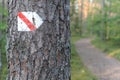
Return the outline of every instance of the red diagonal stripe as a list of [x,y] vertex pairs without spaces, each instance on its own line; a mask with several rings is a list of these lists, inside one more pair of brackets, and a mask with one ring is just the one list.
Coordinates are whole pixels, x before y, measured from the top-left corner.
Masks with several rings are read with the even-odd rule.
[[36,28],[34,24],[28,20],[26,16],[21,12],[18,12],[18,15],[21,20],[23,20],[23,21],[28,27],[31,31],[35,30]]

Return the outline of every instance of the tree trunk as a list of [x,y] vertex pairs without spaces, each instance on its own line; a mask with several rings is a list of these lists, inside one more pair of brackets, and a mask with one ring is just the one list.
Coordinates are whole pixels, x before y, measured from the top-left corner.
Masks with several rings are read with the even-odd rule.
[[[7,80],[70,80],[70,37],[69,14],[69,7],[70,9],[69,2],[70,4],[69,0],[8,0],[9,19],[8,20],[7,40],[7,51],[8,71],[8,75]],[[23,12],[28,12],[32,11],[33,12],[37,12],[39,16],[41,16],[44,22],[43,23],[38,29],[33,31],[27,32],[21,32],[17,31],[17,26],[18,28],[17,21],[17,13],[22,11]]]
[[80,16],[80,24],[79,22],[80,30],[80,34],[82,37],[83,30],[82,32],[83,28],[83,20],[84,8],[84,0],[81,0],[81,4],[80,9],[81,9]]
[[101,37],[101,40],[105,40],[106,38],[106,31],[105,33],[106,27],[106,13],[105,9],[106,7],[105,0],[102,0],[102,23],[101,27],[102,31],[101,29],[101,35],[100,33]]
[[[108,25],[112,23],[108,22],[107,21],[106,33],[106,40],[109,40],[110,38],[110,25]],[[112,3],[111,5],[111,0],[109,0],[109,2],[108,7],[109,5],[108,12],[108,17],[111,17],[111,14],[110,16],[111,12],[111,7]]]

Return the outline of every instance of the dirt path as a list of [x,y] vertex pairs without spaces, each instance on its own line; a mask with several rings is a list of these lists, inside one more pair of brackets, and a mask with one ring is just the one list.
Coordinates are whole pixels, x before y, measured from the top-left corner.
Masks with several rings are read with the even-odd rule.
[[91,39],[87,38],[86,39],[82,39],[75,44],[77,49],[77,51],[79,54],[82,60],[85,65],[92,73],[98,77],[98,80],[120,80],[120,63],[119,61],[104,54],[103,52],[96,48],[90,43]]

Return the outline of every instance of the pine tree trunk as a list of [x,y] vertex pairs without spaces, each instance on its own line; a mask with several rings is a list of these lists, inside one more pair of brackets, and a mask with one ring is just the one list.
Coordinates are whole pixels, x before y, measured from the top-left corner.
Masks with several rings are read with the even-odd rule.
[[[7,40],[7,51],[8,71],[8,75],[7,80],[70,80],[70,37],[69,14],[69,0],[8,0],[9,19],[8,20]],[[17,13],[23,11],[25,12],[30,11],[37,12],[39,16],[41,16],[44,22],[43,23],[41,26],[41,27],[34,31],[28,32],[21,32],[17,31],[17,26],[18,28],[17,21]]]

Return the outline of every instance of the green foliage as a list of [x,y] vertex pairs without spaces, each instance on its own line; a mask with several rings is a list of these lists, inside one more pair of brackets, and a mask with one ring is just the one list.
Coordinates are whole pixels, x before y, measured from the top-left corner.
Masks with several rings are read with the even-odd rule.
[[[97,35],[97,37],[93,42],[93,44],[97,46],[97,47],[101,49],[105,52],[109,54],[108,55],[116,58],[120,60],[120,41],[119,43],[120,39],[120,14],[119,16],[120,12],[120,0],[108,0],[111,5],[105,4],[105,6],[104,7],[100,9],[96,9],[97,12],[93,14],[90,14],[93,15],[94,18],[92,18],[89,16],[87,19],[87,20],[89,23],[88,29],[90,33],[90,29],[92,28],[92,31],[94,35]],[[90,23],[91,21],[92,23],[92,24]],[[103,39],[104,37],[104,41]]]
[[[7,24],[5,19],[4,20],[0,22],[0,34],[1,32],[0,39],[0,47],[1,51],[2,63],[2,69],[0,71],[0,80],[6,80],[7,70],[7,65],[6,52],[6,47],[5,49],[6,43],[6,28]],[[7,14],[7,9],[4,10],[4,13],[1,6],[0,4],[0,14],[2,14],[3,12],[4,19],[5,17],[6,19],[8,12]]]
[[96,8],[96,7],[92,9],[94,11],[94,15],[93,13],[89,13],[89,17],[88,15],[86,22],[88,23],[87,29],[88,27],[88,34],[91,33],[95,35],[96,35],[102,39],[100,40],[104,40],[113,39],[113,40],[117,38],[120,38],[120,27],[119,29],[120,25],[120,14],[119,16],[120,10],[119,12],[120,6],[119,7],[120,3],[120,0],[114,0],[116,1],[109,0],[105,1],[105,3],[103,7],[102,6],[102,4],[97,0],[96,0],[97,4],[99,4],[101,7],[102,8]]
[[6,6],[4,10],[3,9],[1,3],[0,5],[0,14],[4,14],[3,15],[5,18],[8,14],[8,10],[7,12]]
[[[6,53],[5,44],[6,46],[6,34],[5,29],[1,28],[3,29],[0,29],[0,30],[2,33],[2,37],[0,41],[0,47],[1,51],[2,55],[1,53],[2,57],[2,68],[0,74],[0,80],[6,80],[7,70],[7,66]],[[5,25],[6,24],[2,25],[5,26]]]
[[1,21],[0,25],[0,29],[1,31],[5,31],[6,27],[6,22],[4,22],[2,23]]
[[120,41],[119,43],[120,39],[116,39],[112,40],[114,39],[106,41],[102,41],[100,38],[96,38],[96,39],[91,42],[95,45],[95,46],[99,48],[108,55],[108,56],[118,58],[116,59],[120,60]]

